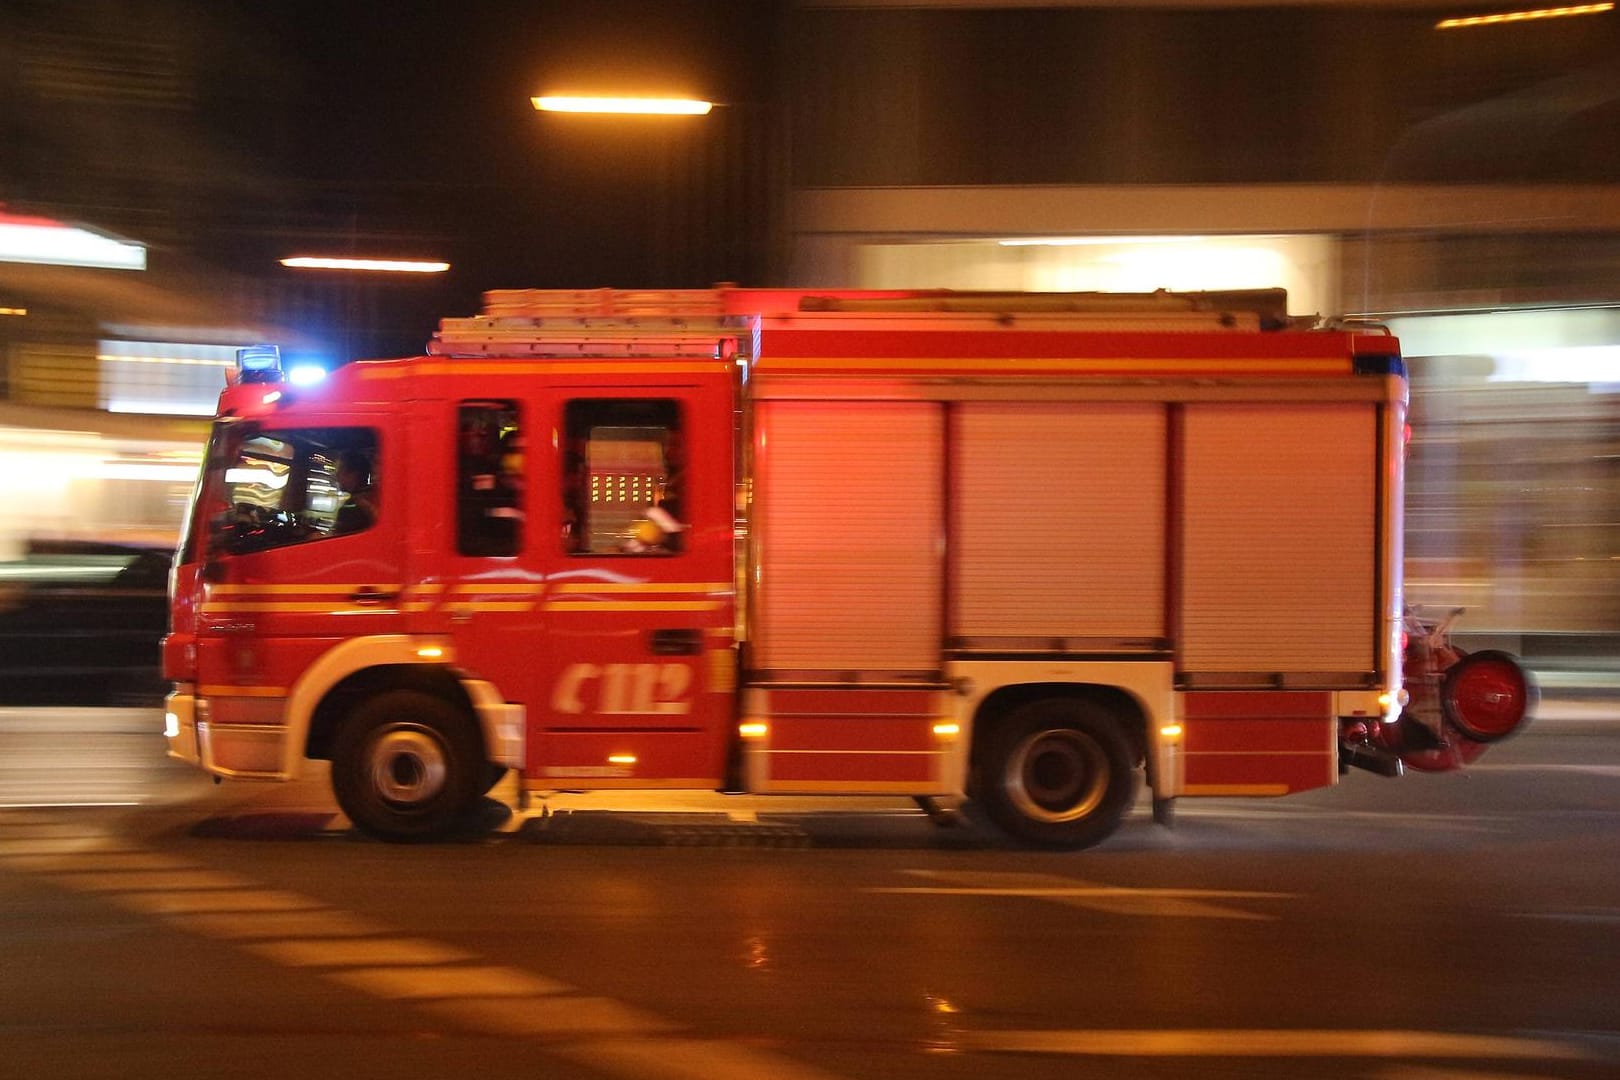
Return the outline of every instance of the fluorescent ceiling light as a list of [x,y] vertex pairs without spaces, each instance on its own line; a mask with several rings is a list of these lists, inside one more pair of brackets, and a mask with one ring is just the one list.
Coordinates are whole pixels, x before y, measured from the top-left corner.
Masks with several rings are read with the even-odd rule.
[[1549,347],[1505,352],[1494,356],[1494,371],[1487,379],[1491,382],[1584,383],[1590,386],[1612,386],[1620,384],[1620,346],[1587,346],[1583,347]]
[[442,273],[450,268],[450,263],[434,261],[312,257],[290,257],[280,260],[281,265],[301,269],[327,269],[403,273]]
[[706,115],[713,109],[713,103],[705,100],[673,98],[601,97],[575,96],[538,96],[530,98],[535,108],[541,111],[576,113],[596,113],[646,115]]
[[10,220],[0,217],[0,261],[95,268],[142,270],[146,269],[146,251],[143,246],[122,241],[87,229],[39,220]]

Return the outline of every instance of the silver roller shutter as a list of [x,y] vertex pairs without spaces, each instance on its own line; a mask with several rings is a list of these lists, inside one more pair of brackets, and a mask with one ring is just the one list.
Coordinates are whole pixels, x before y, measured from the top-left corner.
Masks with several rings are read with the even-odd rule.
[[754,524],[759,551],[753,666],[768,671],[909,673],[937,671],[940,661],[942,569],[943,418],[940,404],[912,402],[819,402],[779,401],[762,403],[756,415],[756,479]]
[[1010,639],[1158,639],[1164,635],[1166,408],[1157,404],[967,402],[953,412],[952,635],[968,645]]
[[1183,567],[1180,664],[1187,673],[1243,673],[1272,678],[1369,672],[1375,669],[1376,604],[1377,428],[1375,407],[1367,404],[1189,404],[1185,414],[1183,497]]

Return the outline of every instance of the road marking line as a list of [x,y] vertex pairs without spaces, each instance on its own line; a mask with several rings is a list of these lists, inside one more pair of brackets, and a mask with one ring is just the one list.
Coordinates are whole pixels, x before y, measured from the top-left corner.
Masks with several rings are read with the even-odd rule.
[[1620,777],[1620,766],[1610,765],[1548,763],[1542,764],[1491,763],[1469,766],[1469,771],[1502,772],[1558,772],[1581,773],[1609,777]]
[[1053,875],[1016,872],[967,873],[924,870],[904,870],[906,874],[963,884],[909,887],[873,887],[862,891],[877,893],[1029,898],[1047,900],[1108,913],[1135,916],[1210,918],[1256,921],[1274,921],[1276,916],[1209,902],[1213,899],[1292,899],[1299,894],[1237,890],[1107,886]]
[[69,873],[90,872],[147,871],[203,869],[193,861],[148,851],[112,851],[97,849],[70,853],[41,854],[30,857],[17,857],[10,862],[15,867],[37,872],[65,872]]
[[1017,889],[978,889],[962,887],[915,887],[911,888],[874,888],[865,891],[878,893],[919,894],[991,897],[1017,897],[1055,901],[1073,906],[1123,915],[1139,916],[1216,918],[1255,921],[1274,921],[1276,917],[1174,895],[1172,890],[1136,890],[1117,888]]
[[410,962],[401,956],[398,966],[345,969],[328,973],[330,979],[390,1000],[428,1001],[454,999],[537,997],[577,994],[577,989],[559,981],[518,969],[493,965],[416,967],[404,966]]
[[312,910],[328,907],[321,902],[295,894],[266,889],[238,890],[213,889],[190,892],[129,892],[116,895],[119,903],[145,913],[157,915],[178,915],[205,912],[230,912]]
[[75,808],[120,808],[144,805],[142,800],[135,799],[110,801],[58,802],[12,801],[0,802],[0,809],[52,809]]
[[1514,913],[1515,917],[1553,921],[1588,922],[1603,923],[1620,922],[1620,909],[1609,909],[1595,908],[1586,910],[1535,912],[1522,912]]
[[476,954],[428,939],[392,937],[375,939],[270,941],[243,944],[245,950],[288,966],[341,968],[362,967],[370,968],[461,963],[476,959]]
[[668,1080],[838,1080],[833,1075],[814,1067],[739,1045],[704,1039],[647,1038],[622,1042],[585,1042],[554,1048],[552,1054],[598,1071],[639,1078],[657,1077]]
[[311,939],[346,939],[389,934],[389,928],[358,916],[334,909],[241,913],[202,913],[186,915],[182,927],[211,937],[232,941]]
[[[68,823],[31,822],[21,824],[6,824],[4,828],[5,839],[53,840],[60,842],[77,841],[81,843],[103,843],[114,842],[117,838],[97,830],[87,830],[81,826]],[[8,821],[10,814],[0,814],[0,821]]]
[[41,856],[49,856],[58,858],[79,857],[95,857],[105,853],[138,854],[141,850],[133,847],[99,846],[97,841],[77,838],[71,840],[42,838],[30,838],[18,839],[0,838],[0,860],[16,868],[28,869],[23,864],[25,859]]
[[1088,1056],[1184,1057],[1359,1057],[1580,1060],[1591,1056],[1577,1046],[1552,1040],[1403,1030],[1255,1030],[1189,1029],[1181,1030],[1084,1030],[963,1032],[962,1039],[969,1049],[1002,1053],[1034,1053]]
[[261,886],[250,879],[201,868],[186,870],[162,871],[120,871],[100,872],[92,870],[70,873],[51,873],[51,879],[74,890],[108,893],[156,893],[256,889]]
[[[623,1039],[677,1031],[679,1025],[610,998],[573,995],[555,995],[495,1000],[472,999],[424,1001],[417,1007],[472,1031],[498,1035],[573,1041],[585,1037],[613,1036],[612,1045]],[[759,1077],[775,1077],[780,1059],[771,1056],[760,1061]],[[638,1078],[669,1075],[665,1071],[656,1068],[629,1074]],[[586,1058],[594,1070],[601,1070],[593,1055]]]
[[1206,896],[1228,898],[1287,898],[1298,894],[1235,890],[1209,890],[1153,887],[1095,886],[1078,885],[1063,887],[1041,888],[979,888],[962,886],[872,887],[862,891],[878,893],[1003,896],[1022,896],[1044,898],[1107,898],[1111,897],[1152,898],[1193,898]]
[[[468,1032],[529,1038],[554,1043],[549,1052],[598,1072],[643,1080],[845,1080],[769,1052],[710,1041],[667,1037],[682,1030],[677,1023],[614,999],[584,994],[564,982],[516,968],[466,963],[477,956],[430,940],[395,936],[388,928],[298,894],[263,888],[244,888],[228,875],[176,859],[171,870],[103,870],[97,860],[121,844],[116,838],[51,832],[47,837],[25,835],[9,860],[0,853],[0,866],[50,857],[46,879],[65,888],[89,891],[126,909],[165,918],[178,928],[233,943],[245,951],[291,967],[326,968],[318,977],[388,1000],[400,1001]],[[165,856],[125,846],[126,867],[151,866]],[[156,888],[160,877],[187,887]],[[30,822],[21,829],[47,828]]]

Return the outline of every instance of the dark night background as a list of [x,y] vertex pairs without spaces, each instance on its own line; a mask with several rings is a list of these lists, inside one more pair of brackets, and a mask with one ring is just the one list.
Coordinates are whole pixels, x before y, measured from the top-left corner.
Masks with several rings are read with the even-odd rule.
[[[0,0],[0,205],[121,233],[149,247],[149,280],[233,314],[324,340],[339,356],[417,351],[440,315],[473,313],[486,288],[706,287],[716,282],[845,286],[851,281],[789,279],[804,223],[791,218],[798,192],[1064,186],[1081,205],[1091,184],[1160,192],[1180,185],[1287,185],[1305,202],[1316,184],[1613,184],[1620,175],[1620,16],[1555,20],[1499,32],[1436,34],[1435,19],[1458,5],[1395,2],[1247,7],[1215,2],[1131,7],[794,3],[787,0],[400,0]],[[1453,237],[1462,254],[1442,270],[1460,288],[1589,302],[1606,296],[1614,245],[1571,231],[1526,245],[1512,221],[1486,223],[1510,240]],[[537,114],[528,101],[537,92],[639,91],[706,96],[722,104],[710,117],[636,121]],[[449,274],[414,280],[283,270],[275,260],[295,254],[425,257],[451,262]],[[41,312],[54,304],[100,324],[124,322],[120,304],[56,281],[32,290],[21,280],[0,280]]]
[[[769,2],[397,2],[36,2],[7,0],[13,45],[0,44],[0,67],[17,67],[0,87],[0,205],[108,227],[149,245],[152,270],[184,264],[229,292],[226,302],[272,307],[271,316],[335,338],[344,353],[417,351],[440,314],[471,314],[485,288],[705,286],[722,279],[762,280],[773,241],[760,170],[769,168],[779,5]],[[642,120],[550,116],[533,110],[531,95],[560,91],[698,95],[723,104],[711,117]],[[333,273],[283,271],[275,260],[297,254],[445,259],[449,275],[378,283]]]

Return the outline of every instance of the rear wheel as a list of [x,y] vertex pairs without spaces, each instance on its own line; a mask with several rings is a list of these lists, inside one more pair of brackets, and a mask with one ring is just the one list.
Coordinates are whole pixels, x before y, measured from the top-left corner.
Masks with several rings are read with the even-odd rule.
[[370,699],[355,709],[338,733],[332,760],[332,783],[339,805],[360,830],[386,840],[409,841],[432,839],[448,834],[471,809],[481,794],[484,764],[470,719],[460,710],[438,698],[417,691],[394,690]]
[[981,758],[980,796],[988,818],[1014,837],[1043,847],[1073,849],[1094,845],[1112,834],[1135,795],[1136,777],[1132,747],[1119,719],[1107,709],[1085,700],[1048,699],[1030,703],[1011,712],[988,736]]

